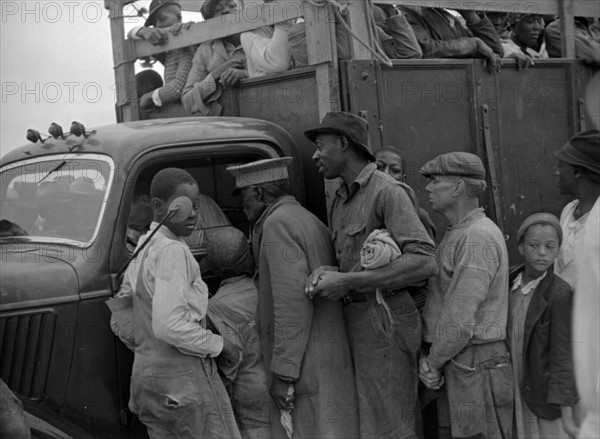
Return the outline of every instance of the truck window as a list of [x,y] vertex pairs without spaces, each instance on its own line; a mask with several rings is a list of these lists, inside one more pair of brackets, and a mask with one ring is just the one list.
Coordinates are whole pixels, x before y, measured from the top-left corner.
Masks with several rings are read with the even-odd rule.
[[16,225],[22,232],[12,234],[13,237],[20,237],[26,234],[33,241],[68,242],[84,245],[93,241],[101,220],[112,176],[113,163],[108,157],[92,154],[84,156],[74,154],[51,159],[32,159],[3,167],[0,172],[2,219]]

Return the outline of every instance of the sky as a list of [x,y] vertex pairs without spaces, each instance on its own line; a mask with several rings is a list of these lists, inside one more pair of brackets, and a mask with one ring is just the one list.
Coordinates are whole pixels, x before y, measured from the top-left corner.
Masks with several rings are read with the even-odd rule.
[[[11,150],[28,143],[25,133],[29,127],[35,129],[44,135],[52,122],[57,122],[67,133],[72,121],[76,120],[89,127],[115,123],[115,87],[108,10],[104,9],[104,0],[74,1],[0,0],[1,11],[0,36],[0,74],[1,90],[0,113],[0,152],[2,156]],[[127,28],[143,24],[144,18],[125,18]],[[184,13],[184,21],[200,21],[200,14]],[[150,1],[138,1],[136,5],[148,7]],[[133,7],[127,6],[126,13],[135,13]]]

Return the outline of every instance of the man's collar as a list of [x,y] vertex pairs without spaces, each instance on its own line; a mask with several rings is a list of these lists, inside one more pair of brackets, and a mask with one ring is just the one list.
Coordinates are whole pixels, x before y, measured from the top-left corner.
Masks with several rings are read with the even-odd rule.
[[373,174],[377,169],[376,163],[369,163],[364,167],[354,181],[349,187],[342,181],[339,188],[337,189],[336,193],[344,198],[348,197],[357,191],[360,187],[364,187],[368,182]]

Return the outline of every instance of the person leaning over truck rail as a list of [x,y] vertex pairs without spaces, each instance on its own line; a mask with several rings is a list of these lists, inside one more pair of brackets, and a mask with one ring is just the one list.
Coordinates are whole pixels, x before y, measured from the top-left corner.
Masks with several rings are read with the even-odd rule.
[[[387,56],[392,59],[417,59],[422,57],[422,52],[412,28],[400,11],[392,5],[374,5],[373,10],[375,18],[378,42]],[[289,34],[289,44],[295,69],[308,65],[308,58],[305,25],[303,21],[293,25]],[[335,27],[337,55],[339,60],[346,60],[351,58],[351,36],[341,23],[336,21]]]
[[[289,179],[287,168],[292,159],[285,157],[263,160],[226,168],[236,177],[236,188],[242,192],[244,212],[253,225],[252,236],[252,248],[258,267],[258,303],[256,316],[271,395],[277,409],[291,410],[294,439],[359,438],[353,369],[348,345],[341,302],[316,298],[312,300],[304,294],[304,282],[311,271],[323,264],[335,264],[335,259],[327,227],[289,194]],[[276,413],[272,426],[273,438],[287,438]]]
[[205,320],[208,301],[208,288],[202,279],[198,265],[182,237],[189,235],[195,229],[199,195],[198,185],[190,174],[178,168],[166,168],[156,173],[150,185],[154,218],[149,230],[154,230],[167,213],[168,208],[175,199],[183,196],[191,199],[195,209],[182,225],[166,220],[139,256],[128,267],[119,296],[133,295],[133,318],[136,326],[134,359],[132,378],[130,408],[146,426],[151,439],[174,438],[240,438],[228,395],[218,374],[214,357],[219,356],[236,365],[240,356],[239,350],[224,338],[205,329]]
[[[597,67],[600,66],[600,27],[594,23],[594,17],[575,17],[575,56],[585,62]],[[562,36],[560,20],[556,20],[546,26],[544,36],[548,53],[551,58],[558,58],[562,57]]]
[[[240,80],[248,77],[248,71],[246,67],[246,58],[239,40],[240,36],[236,34],[224,38],[212,40],[201,44],[194,55],[193,62],[181,99],[185,109],[191,114],[207,116],[218,116],[222,114],[223,108],[218,102],[225,89],[235,87]],[[208,0],[202,5],[201,12],[205,20],[229,14],[235,13],[238,7],[235,0]]]
[[[167,104],[179,102],[191,67],[194,54],[195,46],[169,51],[159,58],[164,65],[164,85],[143,95],[140,99],[140,108],[149,109],[153,107],[161,107]],[[128,34],[128,38],[140,40],[144,39],[156,44],[165,44],[168,40],[167,27],[174,35],[183,27],[182,23],[181,6],[177,0],[153,0],[150,5],[149,14],[144,27],[135,27]]]
[[504,58],[516,58],[519,66],[527,67],[533,64],[533,59],[541,59],[548,58],[548,54],[546,50],[546,44],[543,37],[544,29],[544,21],[542,16],[538,14],[509,14],[507,21],[510,30],[509,37],[501,39],[502,44],[504,51]]
[[247,32],[241,33],[241,43],[246,56],[249,77],[256,77],[286,71],[290,69],[292,65],[291,55],[288,40],[289,31],[293,24],[293,20],[288,20],[277,24],[273,26],[266,26]]
[[555,268],[555,272],[572,286],[574,291],[573,310],[573,354],[577,389],[581,399],[574,409],[580,420],[579,438],[600,438],[600,346],[597,342],[600,338],[600,325],[598,317],[600,304],[600,130],[592,129],[575,134],[560,150],[553,154],[558,161],[557,172],[557,183],[561,194],[577,198],[566,205],[561,214],[560,221],[563,232],[563,242]]
[[412,26],[423,53],[423,58],[476,58],[481,57],[486,59],[488,70],[493,73],[500,72],[503,49],[493,25],[486,16],[481,17],[471,10],[458,11],[466,22],[467,28],[455,17],[447,11],[441,8],[429,8],[414,6],[399,6],[400,10],[405,14],[408,21]]
[[478,155],[462,152],[454,152],[438,156],[423,166],[419,172],[432,180],[426,187],[433,210],[442,213],[451,224],[437,250],[439,273],[429,281],[429,292],[423,315],[425,324],[424,341],[430,345],[429,353],[424,352],[419,361],[421,381],[430,389],[438,389],[438,413],[450,413],[451,436],[455,438],[510,438],[512,431],[513,403],[513,377],[506,337],[508,308],[508,256],[503,234],[479,206],[479,197],[486,187],[484,166]]
[[[358,395],[361,438],[415,438],[415,412],[418,378],[417,352],[421,344],[421,318],[406,287],[423,282],[436,273],[435,251],[434,244],[423,226],[407,193],[389,176],[377,170],[370,148],[367,122],[354,114],[336,111],[327,113],[318,128],[305,131],[305,135],[317,145],[313,160],[320,174],[327,179],[341,178],[341,182],[328,205],[328,218],[338,267],[324,265],[313,270],[306,282],[305,292],[311,297],[329,299],[335,301],[343,300]],[[360,250],[367,237],[376,229],[386,229],[401,251],[400,257],[384,267],[371,270],[362,270],[360,262]],[[381,301],[376,300],[376,289],[381,289]]]

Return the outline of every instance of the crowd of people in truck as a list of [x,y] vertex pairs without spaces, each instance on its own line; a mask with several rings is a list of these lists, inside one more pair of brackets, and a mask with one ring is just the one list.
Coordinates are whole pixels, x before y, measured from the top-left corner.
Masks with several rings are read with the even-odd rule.
[[[478,13],[472,10],[464,10],[454,13],[445,9],[383,4],[375,4],[372,11],[378,44],[389,59],[451,58],[485,58],[490,72],[499,73],[503,59],[516,59],[518,68],[527,68],[540,58],[561,57],[561,22],[554,16],[523,13]],[[235,87],[241,79],[281,72],[309,65],[304,23],[292,20],[273,25],[188,47],[159,54],[157,58],[164,66],[164,84],[151,70],[138,73],[138,91],[141,109],[145,112],[175,102],[181,102],[188,113],[195,115],[222,115],[223,109],[219,100],[225,90]],[[153,0],[145,26],[132,28],[127,38],[146,40],[157,46],[168,41],[169,34],[177,34],[188,26],[182,23],[181,8],[177,0]],[[593,18],[577,17],[575,23],[576,56],[591,64],[600,65],[600,29]],[[240,13],[236,0],[207,0],[200,9],[205,20],[228,14]],[[336,17],[335,31],[337,55],[340,60],[351,59],[352,35],[344,20]]]
[[[288,157],[255,161],[226,168],[233,176],[252,230],[249,238],[218,215],[219,207],[200,192],[195,178],[180,168],[165,168],[155,175],[134,212],[138,220],[144,211],[148,230],[135,244],[141,252],[128,269],[118,299],[132,301],[131,314],[113,315],[112,329],[134,352],[130,408],[147,427],[150,437],[273,438],[589,438],[598,436],[598,347],[597,314],[600,277],[600,130],[579,132],[554,154],[559,192],[577,199],[565,206],[560,219],[544,211],[525,218],[515,237],[522,260],[509,260],[503,233],[478,204],[486,185],[486,169],[478,155],[461,152],[442,154],[421,167],[432,211],[445,216],[450,225],[436,249],[433,239],[437,232],[427,210],[419,205],[412,189],[404,183],[404,156],[392,145],[372,153],[366,120],[347,112],[329,112],[317,127],[304,133],[315,144],[314,163],[323,178],[340,180],[328,203],[328,228],[289,193]],[[201,217],[213,218],[209,249],[200,269],[187,244]],[[166,218],[170,206],[183,196],[192,199],[190,212],[177,221]],[[212,298],[201,276],[206,272],[218,273],[222,282]],[[119,331],[133,320],[137,331]]]

